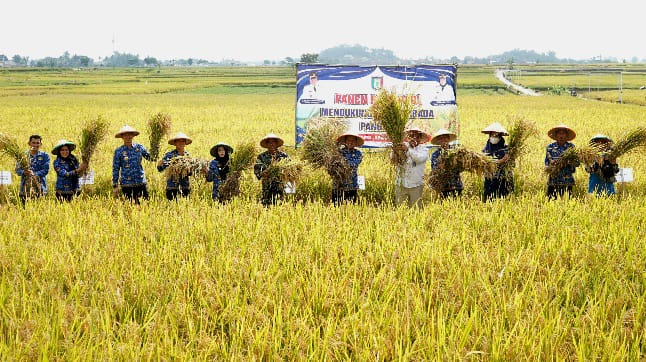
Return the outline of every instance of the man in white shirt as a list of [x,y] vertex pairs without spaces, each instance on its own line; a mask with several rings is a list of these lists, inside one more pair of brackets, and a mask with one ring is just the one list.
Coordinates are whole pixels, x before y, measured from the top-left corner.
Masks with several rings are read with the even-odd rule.
[[437,88],[436,88],[432,97],[431,105],[438,105],[453,104],[455,101],[455,93],[453,87],[447,83],[447,78],[445,74],[439,74],[439,84]]
[[424,185],[424,178],[426,163],[428,159],[428,150],[423,144],[429,141],[430,136],[419,128],[410,128],[406,130],[408,142],[404,142],[396,148],[406,152],[406,162],[402,165],[398,166],[396,174],[395,200],[397,205],[407,202],[408,206],[421,206],[421,201]]

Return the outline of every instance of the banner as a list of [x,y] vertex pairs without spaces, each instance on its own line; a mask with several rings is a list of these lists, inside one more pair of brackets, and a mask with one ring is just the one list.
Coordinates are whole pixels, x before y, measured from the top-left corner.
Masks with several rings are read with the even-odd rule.
[[453,65],[376,66],[353,66],[306,64],[297,64],[296,124],[295,141],[296,146],[301,144],[306,134],[308,121],[314,118],[343,118],[348,127],[347,131],[358,133],[365,141],[364,147],[385,147],[390,144],[385,133],[378,123],[373,121],[366,113],[382,88],[400,95],[411,95],[415,106],[410,122],[410,127],[418,127],[431,134],[441,128],[445,128],[459,135],[455,87],[457,74],[457,66]]

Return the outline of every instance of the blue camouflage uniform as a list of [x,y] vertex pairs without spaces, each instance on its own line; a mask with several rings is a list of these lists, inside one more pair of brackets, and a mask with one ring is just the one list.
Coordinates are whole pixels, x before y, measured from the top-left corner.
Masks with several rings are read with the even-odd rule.
[[20,164],[16,162],[16,174],[21,177],[19,193],[20,196],[24,196],[29,193],[33,192],[45,195],[47,193],[46,176],[48,174],[50,165],[50,158],[48,154],[39,150],[34,156],[29,152],[27,152],[30,160],[30,168],[34,175],[37,176],[40,184],[40,190],[28,190],[29,186],[26,182],[28,177],[24,176],[24,171],[20,168]]
[[[454,172],[451,178],[444,186],[442,190],[443,197],[448,195],[445,195],[450,193],[457,194],[461,193],[464,187],[463,183],[461,179],[460,172]],[[447,152],[440,148],[436,149],[431,156],[431,168],[435,170],[439,167],[440,159],[443,152]]]
[[[576,170],[576,165],[567,165],[560,170],[556,176],[549,176],[548,185],[553,186],[572,186],[576,183],[573,175]],[[552,160],[556,160],[569,148],[575,147],[573,143],[569,142],[565,142],[563,146],[559,146],[557,142],[553,142],[546,147],[545,166],[548,166]]]
[[215,200],[218,198],[218,192],[219,186],[222,180],[221,179],[219,169],[219,162],[214,158],[210,163],[208,169],[206,177],[206,182],[213,182],[212,195],[212,199]]
[[146,180],[144,171],[142,165],[142,158],[149,160],[151,160],[151,155],[142,144],[133,143],[130,147],[123,145],[117,148],[115,151],[113,159],[113,166],[112,183],[114,187],[119,185],[129,187],[141,186],[146,185]]
[[358,168],[362,161],[363,156],[361,151],[357,149],[349,150],[345,148],[340,151],[340,152],[350,167],[352,172],[349,178],[339,183],[337,180],[334,180],[333,185],[333,189],[344,190],[358,190]]
[[54,169],[57,175],[56,184],[56,192],[65,195],[69,195],[77,193],[80,190],[79,177],[76,170],[79,166],[78,161],[72,154],[66,160],[59,156],[54,160]]
[[[166,190],[190,190],[190,184],[189,175],[180,178],[168,177],[166,184]],[[157,166],[157,170],[162,173],[170,164],[172,158],[183,156],[190,156],[189,152],[185,151],[183,155],[180,155],[176,149],[166,153],[163,157],[161,166]]]

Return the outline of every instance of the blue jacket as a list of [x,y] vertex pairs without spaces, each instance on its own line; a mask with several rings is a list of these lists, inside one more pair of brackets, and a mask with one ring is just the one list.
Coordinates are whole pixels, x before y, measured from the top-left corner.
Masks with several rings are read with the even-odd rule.
[[[37,176],[40,184],[40,191],[43,195],[47,193],[46,178],[47,173],[48,175],[50,164],[50,158],[48,154],[41,151],[38,151],[36,155],[32,155],[29,151],[28,153],[30,161],[30,168],[34,175]],[[26,187],[25,183],[27,180],[22,169],[20,168],[20,164],[16,162],[16,175],[21,176],[21,180],[19,192],[20,195],[25,195],[26,191]]]
[[[460,172],[454,172],[452,178],[446,183],[444,187],[444,191],[448,191],[461,190],[464,188],[463,183],[461,179]],[[440,157],[442,153],[442,148],[438,148],[431,156],[431,165],[432,169],[437,169],[439,166]]]
[[206,182],[213,182],[212,199],[217,199],[218,195],[218,189],[221,182],[221,178],[219,172],[219,163],[215,158],[210,162],[206,178]]
[[[555,177],[550,176],[548,181],[548,185],[555,186],[570,186],[575,184],[575,180],[573,175],[576,170],[575,165],[569,165],[564,167],[563,167]],[[549,166],[550,161],[558,159],[566,150],[570,148],[575,147],[573,143],[565,142],[563,146],[559,146],[557,142],[553,142],[547,146],[546,151],[545,162],[545,166]]]
[[[190,190],[190,184],[189,175],[185,176],[186,177],[178,178],[168,177],[166,187],[167,190],[178,190],[176,189]],[[162,159],[162,166],[157,166],[157,170],[162,173],[170,164],[171,159],[181,156],[189,156],[189,153],[185,151],[184,155],[180,155],[176,149],[166,153]]]
[[131,187],[145,185],[146,181],[145,174],[142,165],[142,157],[150,161],[152,157],[145,147],[140,144],[133,143],[130,147],[123,145],[117,148],[114,153],[113,162],[112,183],[114,187],[119,185]]
[[345,160],[350,167],[352,172],[349,178],[343,181],[339,185],[335,179],[333,185],[333,189],[346,190],[358,190],[358,168],[362,160],[362,152],[357,149],[349,150],[344,148],[340,151]]
[[79,177],[76,170],[79,166],[78,160],[71,154],[66,160],[59,156],[54,160],[54,169],[57,175],[56,186],[56,191],[62,194],[73,194],[80,190]]

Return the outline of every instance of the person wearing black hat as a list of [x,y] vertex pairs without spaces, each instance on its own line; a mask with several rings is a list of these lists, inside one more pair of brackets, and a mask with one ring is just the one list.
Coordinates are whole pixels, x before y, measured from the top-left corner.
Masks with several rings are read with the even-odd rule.
[[229,164],[230,154],[233,153],[233,149],[230,145],[220,142],[210,149],[210,153],[214,158],[210,163],[206,175],[206,182],[213,182],[212,195],[212,199],[220,202],[224,202],[218,191],[221,183],[225,181],[229,172]]
[[258,180],[261,180],[262,186],[262,193],[261,200],[263,205],[268,206],[274,204],[278,201],[283,199],[284,195],[284,191],[282,187],[282,183],[278,180],[274,180],[270,179],[267,170],[270,166],[272,162],[278,161],[282,159],[289,159],[289,156],[284,152],[278,149],[283,145],[284,141],[279,137],[272,133],[270,133],[260,141],[260,146],[268,150],[258,155],[254,168],[254,173]]
[[38,197],[47,193],[46,177],[49,171],[50,163],[50,158],[48,154],[40,150],[43,138],[39,135],[31,135],[28,144],[30,148],[27,153],[29,158],[29,169],[23,170],[19,162],[16,163],[16,174],[21,177],[19,192],[20,199],[24,205],[28,197]]
[[57,175],[55,190],[56,196],[60,201],[71,201],[73,197],[80,193],[79,174],[87,168],[87,163],[79,163],[78,159],[71,153],[77,146],[73,143],[62,139],[52,150],[52,154],[57,156],[54,162],[54,169]]
[[[553,163],[568,149],[575,147],[571,141],[576,137],[576,133],[572,129],[565,125],[561,124],[552,128],[548,132],[548,136],[556,141],[547,146],[546,150],[545,163],[546,167]],[[566,165],[560,169],[557,175],[550,175],[548,182],[547,195],[549,199],[555,199],[566,194],[571,195],[575,183],[574,174],[578,165]]]

